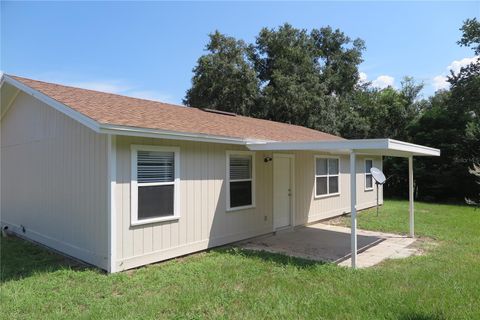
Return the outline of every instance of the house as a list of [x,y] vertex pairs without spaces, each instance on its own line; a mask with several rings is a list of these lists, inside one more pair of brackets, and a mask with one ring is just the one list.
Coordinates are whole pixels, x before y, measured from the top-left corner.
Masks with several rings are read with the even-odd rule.
[[[111,272],[124,270],[300,225],[352,212],[352,263],[355,267],[356,247],[356,210],[372,207],[376,202],[375,186],[369,168],[382,166],[382,155],[398,156],[410,158],[410,230],[413,237],[413,156],[438,156],[440,150],[389,139],[349,140],[299,126],[245,117],[223,112],[184,107],[38,81],[9,75],[2,75],[1,87],[1,223],[20,236],[35,241]],[[382,203],[382,188],[378,192]]]

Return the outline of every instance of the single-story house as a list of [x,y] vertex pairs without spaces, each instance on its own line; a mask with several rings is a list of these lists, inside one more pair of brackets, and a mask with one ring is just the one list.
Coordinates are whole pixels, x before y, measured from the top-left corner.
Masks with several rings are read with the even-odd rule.
[[[5,74],[1,80],[1,224],[17,234],[111,272],[116,272],[180,256],[209,248],[348,213],[352,213],[352,266],[356,264],[356,211],[376,205],[376,188],[370,173],[371,166],[382,168],[382,155],[410,158],[410,228],[413,237],[413,156],[438,156],[440,150],[389,139],[350,140],[303,127],[205,109],[185,107],[38,81]],[[382,189],[378,199],[382,203]]]

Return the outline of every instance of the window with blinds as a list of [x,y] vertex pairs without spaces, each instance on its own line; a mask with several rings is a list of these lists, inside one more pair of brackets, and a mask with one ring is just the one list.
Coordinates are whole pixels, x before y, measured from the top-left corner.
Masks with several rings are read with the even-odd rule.
[[373,166],[373,160],[371,159],[366,159],[365,162],[365,189],[368,190],[372,190],[373,188],[373,178],[371,173],[370,170]]
[[339,158],[315,157],[315,193],[316,197],[320,197],[330,195],[336,195],[340,193],[339,178]]
[[229,209],[243,208],[253,206],[253,185],[254,181],[253,158],[253,154],[240,154],[228,153],[228,195],[227,202]]
[[177,180],[178,163],[176,163],[178,156],[178,152],[176,148],[139,146],[132,146],[132,222],[136,224],[159,221],[176,216],[175,199],[178,192]]

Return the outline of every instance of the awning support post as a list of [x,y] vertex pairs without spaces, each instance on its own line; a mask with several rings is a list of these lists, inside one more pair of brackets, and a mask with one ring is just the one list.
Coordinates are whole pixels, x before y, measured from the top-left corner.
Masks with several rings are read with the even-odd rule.
[[357,252],[357,233],[356,226],[357,228],[356,211],[356,155],[354,151],[351,151],[350,156],[350,184],[351,206],[351,264],[352,268],[356,268]]
[[409,164],[409,217],[409,235],[412,239],[414,236],[414,191],[413,170],[413,156],[409,156],[408,160]]

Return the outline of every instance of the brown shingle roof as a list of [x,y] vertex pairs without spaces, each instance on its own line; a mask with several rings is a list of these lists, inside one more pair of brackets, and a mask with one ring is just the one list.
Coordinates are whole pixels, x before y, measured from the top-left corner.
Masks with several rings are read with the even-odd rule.
[[182,133],[203,134],[234,138],[260,140],[287,141],[338,140],[343,138],[318,131],[299,126],[242,116],[230,116],[204,111],[200,109],[169,104],[107,93],[71,87],[14,76],[10,77],[52,98],[101,124],[116,125],[152,129],[173,131]]

